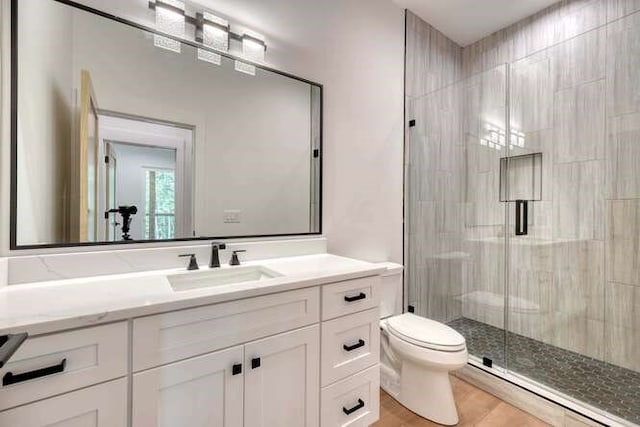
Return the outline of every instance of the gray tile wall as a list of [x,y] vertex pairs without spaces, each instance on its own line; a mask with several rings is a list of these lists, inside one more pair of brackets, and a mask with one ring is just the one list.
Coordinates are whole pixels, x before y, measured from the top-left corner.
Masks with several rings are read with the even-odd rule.
[[620,6],[608,5],[614,0],[563,0],[542,11],[535,14],[509,27],[498,31],[490,36],[464,48],[463,53],[463,67],[465,75],[470,75],[506,63],[510,63],[523,58],[601,26],[607,22],[608,6],[610,6],[612,15],[618,15],[621,10],[633,10],[632,2],[619,1]]
[[406,25],[406,87],[405,92],[407,96],[415,98],[425,95],[445,87],[462,79],[463,75],[462,62],[462,48],[431,26],[407,10]]
[[511,127],[526,134],[524,152],[543,151],[543,203],[534,205],[533,234],[524,238],[511,238],[509,292],[512,298],[521,298],[539,307],[538,313],[526,313],[513,307],[509,314],[509,327],[516,332],[631,369],[640,370],[640,308],[638,300],[640,288],[640,0],[575,0],[561,2],[537,14],[463,49],[463,67],[466,77],[501,63],[510,65]]
[[[542,202],[533,202],[529,236],[509,239],[509,328],[515,332],[640,372],[640,171],[640,0],[565,0],[463,49],[411,14],[407,18],[407,118],[417,118],[418,126],[407,131],[408,282],[410,303],[416,304],[421,315],[445,321],[462,315],[500,327],[504,326],[499,301],[491,297],[504,295],[504,234],[513,235],[512,223],[505,228],[505,208],[498,201],[498,160],[505,154],[481,144],[488,124],[504,127],[506,89],[503,63],[509,64],[511,127],[525,135],[525,145],[511,154],[543,152]],[[515,217],[511,205],[508,219]]]
[[454,83],[462,79],[462,48],[429,25],[407,11],[407,43],[406,70],[407,120],[416,118],[416,127],[406,129],[405,160],[407,182],[406,191],[406,222],[407,262],[406,278],[408,286],[408,304],[415,306],[418,314],[443,321],[460,318],[463,269],[464,260],[460,259],[464,227],[464,199],[465,147],[463,136],[461,114],[462,85]]

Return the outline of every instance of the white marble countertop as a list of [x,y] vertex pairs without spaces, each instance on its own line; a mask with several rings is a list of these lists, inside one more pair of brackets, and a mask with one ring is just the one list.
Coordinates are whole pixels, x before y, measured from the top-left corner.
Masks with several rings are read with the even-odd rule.
[[[174,291],[167,279],[168,275],[185,272],[184,268],[178,269],[61,280],[8,286],[0,289],[0,334],[24,332],[34,335],[110,322],[169,311],[263,295],[379,274],[386,270],[385,266],[327,254],[312,255],[247,262],[242,265],[260,265],[284,275],[266,280],[217,286],[186,291]],[[201,273],[209,268],[200,268]]]

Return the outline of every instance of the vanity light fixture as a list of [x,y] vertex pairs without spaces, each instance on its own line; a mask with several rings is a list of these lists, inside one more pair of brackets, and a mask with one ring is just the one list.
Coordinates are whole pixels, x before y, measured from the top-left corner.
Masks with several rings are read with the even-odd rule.
[[[243,57],[248,60],[254,62],[264,62],[265,57],[266,45],[260,37],[244,33],[242,37],[242,49]],[[235,70],[244,73],[251,75],[255,75],[256,70],[256,66],[237,60],[235,62]]]
[[[197,59],[218,65],[221,65],[221,54],[230,52],[230,38],[242,44],[242,59],[235,61],[235,69],[246,74],[255,75],[257,67],[242,60],[243,59],[249,62],[263,63],[265,59],[266,43],[261,35],[246,32],[241,35],[230,30],[230,25],[228,21],[209,12],[196,13],[196,17],[188,15],[185,11],[185,2],[178,0],[157,0],[148,2],[149,9],[156,11],[155,12],[157,30],[178,38],[185,38],[186,34],[185,24],[189,24],[195,26],[195,41],[213,50],[220,52],[220,54],[207,49],[197,48]],[[154,34],[154,46],[181,53],[181,42],[165,36]]]
[[[178,37],[185,37],[185,7],[184,3],[178,0],[156,0],[153,4],[155,11],[155,20],[157,28],[163,32]],[[181,43],[176,40],[155,34],[154,37],[154,46],[169,50],[177,53],[181,53]]]
[[[208,12],[203,12],[196,15],[197,24],[196,25],[196,41],[203,43],[207,47],[223,52],[228,52],[229,48],[229,22]],[[221,55],[207,50],[198,48],[197,53],[198,59],[207,62],[217,65],[221,65]]]

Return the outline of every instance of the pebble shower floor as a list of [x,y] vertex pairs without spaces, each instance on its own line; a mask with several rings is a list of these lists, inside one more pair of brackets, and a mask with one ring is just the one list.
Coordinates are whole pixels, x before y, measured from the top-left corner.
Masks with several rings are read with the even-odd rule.
[[466,338],[469,354],[479,357],[487,356],[491,358],[494,364],[508,369],[607,412],[636,424],[640,424],[640,372],[633,371],[513,333],[507,335],[508,354],[505,359],[505,331],[499,328],[466,318],[460,318],[447,323]]

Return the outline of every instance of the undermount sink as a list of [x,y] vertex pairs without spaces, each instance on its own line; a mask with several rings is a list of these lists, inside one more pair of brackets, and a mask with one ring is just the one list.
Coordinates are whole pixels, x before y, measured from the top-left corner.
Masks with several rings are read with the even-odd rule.
[[193,273],[184,273],[175,275],[167,276],[169,282],[174,291],[184,291],[226,285],[267,280],[283,275],[261,266],[240,266]]

